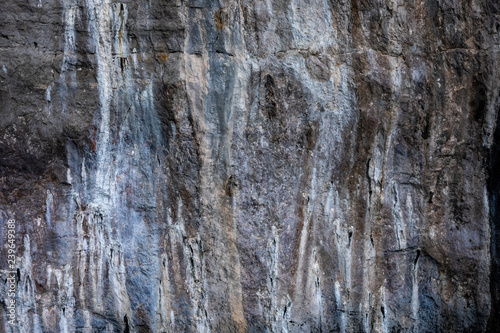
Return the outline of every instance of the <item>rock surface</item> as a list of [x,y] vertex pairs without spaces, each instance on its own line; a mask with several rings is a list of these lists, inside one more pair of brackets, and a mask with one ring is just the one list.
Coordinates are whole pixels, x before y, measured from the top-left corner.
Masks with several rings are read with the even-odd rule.
[[[495,132],[500,101],[500,5],[495,0],[341,0],[242,1],[183,0],[16,0],[0,2],[0,235],[1,239],[0,332],[495,332],[500,323],[500,183],[500,128]],[[7,323],[7,219],[17,221],[17,325]]]

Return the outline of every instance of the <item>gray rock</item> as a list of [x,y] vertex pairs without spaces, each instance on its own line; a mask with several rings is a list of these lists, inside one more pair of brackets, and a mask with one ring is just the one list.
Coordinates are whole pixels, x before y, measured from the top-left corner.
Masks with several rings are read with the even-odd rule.
[[[190,1],[18,0],[0,2],[0,234],[3,244],[0,271],[0,332],[495,332],[500,324],[500,164],[498,123],[500,72],[500,9],[495,1],[295,1]],[[8,219],[16,219],[16,325],[8,324]]]

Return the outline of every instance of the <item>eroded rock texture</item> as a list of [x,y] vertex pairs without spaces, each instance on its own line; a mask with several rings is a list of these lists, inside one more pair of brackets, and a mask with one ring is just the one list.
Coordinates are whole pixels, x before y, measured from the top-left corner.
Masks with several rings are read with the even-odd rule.
[[16,0],[0,2],[0,237],[5,245],[8,218],[17,219],[17,326],[6,323],[6,246],[2,248],[0,332],[496,332],[500,324],[500,130],[495,131],[499,106],[500,60],[500,5],[495,0],[350,0],[340,1],[318,0],[135,0]]

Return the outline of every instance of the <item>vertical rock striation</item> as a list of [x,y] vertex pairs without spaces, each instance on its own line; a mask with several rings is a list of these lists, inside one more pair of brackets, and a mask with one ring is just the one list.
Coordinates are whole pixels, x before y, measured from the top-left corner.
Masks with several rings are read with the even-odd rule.
[[[2,239],[0,282],[0,332],[496,332],[500,315],[499,131],[497,118],[500,107],[500,8],[495,1],[282,0],[262,1],[151,0],[147,1],[80,0],[13,0],[0,3],[0,235]],[[7,219],[17,219],[17,326],[7,324]]]

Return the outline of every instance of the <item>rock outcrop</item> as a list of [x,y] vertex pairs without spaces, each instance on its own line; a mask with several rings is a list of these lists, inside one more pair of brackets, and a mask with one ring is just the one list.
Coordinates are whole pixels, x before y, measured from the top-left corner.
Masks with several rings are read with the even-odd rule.
[[[268,1],[148,0],[115,2],[110,0],[16,0],[0,2],[0,234],[1,238],[0,332],[496,332],[500,319],[500,134],[497,124],[500,78],[500,5],[494,0],[463,1],[315,0]],[[16,219],[16,325],[9,324],[7,314],[7,220]]]

